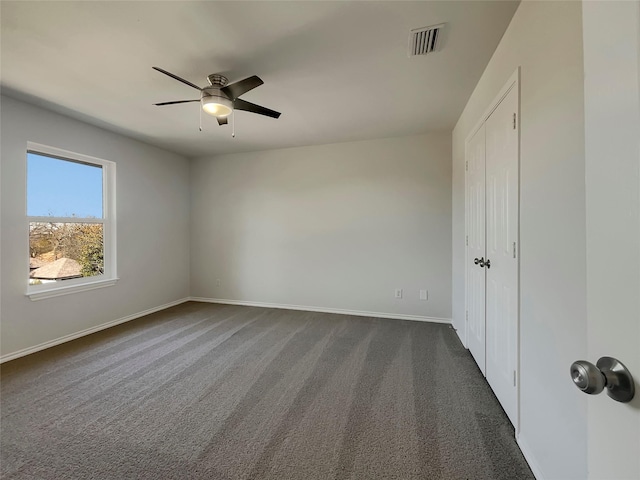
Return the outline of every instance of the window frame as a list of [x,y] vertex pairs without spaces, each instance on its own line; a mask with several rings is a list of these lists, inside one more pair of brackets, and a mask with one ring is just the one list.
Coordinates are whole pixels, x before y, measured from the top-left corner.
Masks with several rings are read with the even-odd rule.
[[[25,154],[25,173],[27,166],[27,157],[29,153],[50,157],[61,160],[98,166],[102,167],[102,199],[103,213],[101,219],[93,218],[44,216],[28,216],[28,175],[25,174],[25,214],[27,234],[25,237],[28,245],[30,223],[34,222],[73,223],[94,223],[103,225],[104,273],[98,276],[86,277],[66,280],[62,282],[50,283],[39,285],[29,285],[27,275],[26,280],[26,295],[33,301],[84,291],[111,286],[117,282],[116,234],[116,162],[73,152],[33,142],[27,142],[27,148]],[[25,271],[29,272],[29,256],[27,254]]]

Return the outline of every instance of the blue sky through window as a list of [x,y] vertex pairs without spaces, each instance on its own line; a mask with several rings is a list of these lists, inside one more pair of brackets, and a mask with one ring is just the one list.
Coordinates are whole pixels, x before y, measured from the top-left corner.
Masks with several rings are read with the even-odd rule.
[[102,200],[102,167],[62,160],[28,152],[27,157],[27,216],[87,217],[103,218]]

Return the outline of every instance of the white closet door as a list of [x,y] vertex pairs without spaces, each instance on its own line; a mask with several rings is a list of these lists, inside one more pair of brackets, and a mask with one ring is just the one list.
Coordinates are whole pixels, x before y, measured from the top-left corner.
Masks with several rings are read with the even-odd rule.
[[518,351],[518,251],[518,157],[519,145],[518,130],[515,116],[518,111],[518,92],[514,86],[485,123],[486,131],[486,256],[491,265],[484,268],[486,275],[486,378],[513,424],[517,425],[517,397],[516,378]]
[[481,371],[485,375],[485,269],[473,261],[477,259],[484,259],[485,255],[485,126],[483,125],[467,144],[467,213],[467,228],[468,238],[467,261],[467,303],[468,311],[467,334],[467,345]]

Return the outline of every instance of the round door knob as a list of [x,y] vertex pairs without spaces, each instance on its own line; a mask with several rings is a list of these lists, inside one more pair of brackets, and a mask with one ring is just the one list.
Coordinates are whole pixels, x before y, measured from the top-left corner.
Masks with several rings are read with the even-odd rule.
[[619,402],[626,403],[632,400],[635,394],[634,380],[629,371],[621,362],[614,358],[610,357],[601,357],[595,365],[587,361],[581,360],[575,362],[571,365],[570,370],[571,377],[576,387],[585,393],[590,394],[599,394],[606,388],[608,396]]
[[479,261],[479,260],[478,258],[474,258],[474,264],[478,265]]
[[587,361],[581,360],[574,362],[571,366],[571,376],[577,388],[588,394],[598,394],[602,392],[606,384],[605,378],[601,371],[593,364]]

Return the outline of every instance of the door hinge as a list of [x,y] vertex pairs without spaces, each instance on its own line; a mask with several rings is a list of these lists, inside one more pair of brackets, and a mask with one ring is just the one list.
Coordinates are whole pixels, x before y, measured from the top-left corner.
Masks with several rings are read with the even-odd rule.
[[468,234],[466,237],[466,246],[468,246],[469,245],[468,240]]
[[513,257],[515,260],[516,256],[516,242],[513,242]]
[[468,161],[465,161],[465,171],[468,171]]
[[516,127],[516,113],[513,113],[513,128],[515,131]]
[[516,372],[514,369],[513,374],[513,385],[515,388],[516,384]]

